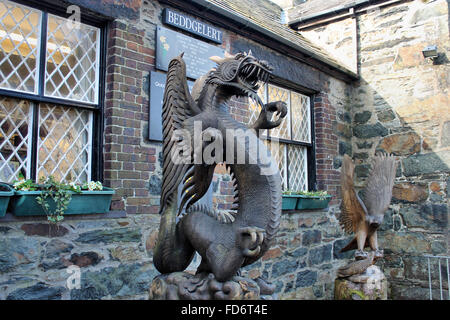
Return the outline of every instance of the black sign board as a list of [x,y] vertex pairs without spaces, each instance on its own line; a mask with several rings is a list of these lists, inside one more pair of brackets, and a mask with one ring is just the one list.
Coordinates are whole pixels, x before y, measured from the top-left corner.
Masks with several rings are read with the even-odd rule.
[[160,70],[167,71],[170,60],[184,52],[183,58],[186,63],[186,69],[187,77],[195,79],[207,73],[212,68],[216,66],[216,64],[208,58],[214,56],[223,57],[225,52],[223,49],[172,30],[159,26],[158,25],[156,33],[156,68]]
[[163,23],[176,27],[209,40],[213,41],[220,44],[222,43],[222,31],[210,25],[196,19],[192,18],[168,8],[165,8],[163,12]]
[[[149,120],[149,140],[156,141],[162,141],[162,109],[164,93],[164,90],[166,82],[166,74],[155,72],[150,72],[150,97]],[[194,81],[188,81],[188,87],[191,92],[194,84]]]

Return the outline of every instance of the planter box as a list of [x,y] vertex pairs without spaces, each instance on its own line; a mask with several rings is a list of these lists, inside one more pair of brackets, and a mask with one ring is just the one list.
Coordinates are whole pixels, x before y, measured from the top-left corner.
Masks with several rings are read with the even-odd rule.
[[331,200],[331,196],[325,196],[327,197],[321,199],[321,197],[317,196],[298,195],[299,199],[298,197],[296,208],[297,210],[314,209],[322,209],[327,207],[330,200]]
[[296,208],[297,202],[298,197],[299,199],[299,195],[282,195],[282,210],[295,210]]
[[10,201],[10,199],[14,194],[14,189],[9,186],[9,185],[2,183],[0,183],[0,217],[1,217],[5,216],[7,208]]
[[[72,192],[72,198],[64,214],[65,215],[87,214],[104,213],[108,212],[110,207],[112,196],[115,192],[112,188],[103,187],[103,191],[83,191],[80,193]],[[35,216],[46,215],[46,214],[42,207],[37,202],[36,198],[40,195],[41,191],[16,191],[10,203],[10,209],[13,214],[17,216]],[[52,213],[56,206],[52,199],[47,199],[50,206],[50,210]]]

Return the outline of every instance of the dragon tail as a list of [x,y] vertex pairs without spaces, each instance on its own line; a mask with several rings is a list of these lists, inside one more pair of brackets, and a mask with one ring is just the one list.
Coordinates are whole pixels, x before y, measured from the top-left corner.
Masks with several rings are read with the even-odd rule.
[[[161,217],[157,243],[155,247],[153,259],[156,269],[163,274],[172,272],[183,271],[189,265],[193,258],[195,251],[179,230],[177,223],[177,216],[178,210],[177,205],[177,201],[173,201],[168,205],[166,206],[161,215]],[[177,191],[173,195],[175,200],[177,198]]]

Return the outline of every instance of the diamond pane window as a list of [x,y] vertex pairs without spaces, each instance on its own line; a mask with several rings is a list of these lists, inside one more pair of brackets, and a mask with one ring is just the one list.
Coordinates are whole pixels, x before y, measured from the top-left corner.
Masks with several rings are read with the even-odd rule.
[[[312,152],[312,143],[310,97],[287,89],[268,84],[261,87],[258,93],[264,102],[284,101],[287,105],[288,112],[286,116],[279,127],[269,130],[269,140],[264,141],[271,153],[272,157],[278,164],[282,180],[282,188],[285,190],[303,191],[308,190],[309,185],[308,168],[308,152]],[[259,109],[257,109],[254,103],[250,102],[251,119],[250,124],[254,122],[259,114]],[[272,119],[274,120],[275,114]]]
[[[258,119],[261,110],[261,106],[258,105],[254,100],[250,99],[249,108],[250,115],[248,124],[251,125]],[[266,97],[265,90],[266,92],[266,87],[265,85],[261,85],[257,92],[263,103],[266,103]],[[263,133],[264,135],[267,134],[267,130],[264,130]]]
[[48,19],[46,64],[45,79],[45,95],[52,97],[74,100],[89,103],[98,103],[99,53],[99,47],[100,29],[83,24],[78,24],[76,29],[70,20],[55,16],[49,14]]
[[287,179],[287,167],[286,148],[286,144],[282,143],[275,142],[267,140],[263,140],[269,150],[273,159],[278,163],[278,165],[281,177],[283,190],[287,189],[288,188]]
[[5,95],[0,97],[0,181],[13,182],[22,177],[36,181],[43,177],[53,176],[58,181],[77,182],[82,183],[92,180],[101,180],[101,173],[91,160],[100,158],[101,147],[93,150],[92,145],[97,142],[101,146],[101,136],[93,137],[94,125],[99,119],[101,112],[85,108],[87,104],[95,110],[101,110],[100,97],[100,58],[102,53],[101,28],[78,22],[51,14],[47,12],[8,0],[0,0],[0,88]]
[[38,179],[43,176],[53,175],[57,181],[77,182],[81,183],[90,180],[91,163],[90,158],[91,150],[92,112],[75,108],[68,108],[60,106],[54,106],[46,104],[41,104],[39,111],[38,165]]
[[0,97],[0,181],[4,181],[10,183],[19,178],[19,173],[25,177],[29,177],[29,162],[30,140],[29,134],[31,130],[32,109],[29,102],[13,99]]
[[306,147],[299,146],[291,144],[288,147],[288,155],[289,163],[288,167],[289,171],[289,187],[291,190],[302,191],[306,191],[308,188],[307,163],[307,151]]
[[292,132],[292,140],[304,142],[309,143],[311,142],[310,114],[310,101],[309,97],[295,92],[291,92],[291,110]]
[[8,1],[0,1],[0,88],[31,93],[37,93],[38,81],[39,43],[41,27],[41,12],[31,8]]
[[[290,113],[289,111],[288,113],[279,126],[275,128],[270,131],[270,136],[285,139],[291,139]],[[268,102],[282,101],[286,102],[289,107],[289,101],[290,95],[288,90],[271,85],[268,85]],[[276,117],[275,113],[272,117]]]

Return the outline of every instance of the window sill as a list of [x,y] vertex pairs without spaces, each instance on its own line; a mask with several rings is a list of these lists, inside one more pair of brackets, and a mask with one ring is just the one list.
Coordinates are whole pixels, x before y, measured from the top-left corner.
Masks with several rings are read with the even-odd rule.
[[[108,211],[110,212],[95,214],[82,214],[64,215],[64,221],[77,220],[87,220],[110,219],[118,219],[127,217],[126,211]],[[47,222],[47,216],[16,216],[11,213],[6,213],[4,217],[0,218],[0,223],[20,222],[39,221],[43,221]]]
[[328,210],[330,199],[331,201],[331,196],[327,196],[323,198],[317,196],[295,195],[283,195],[282,198],[283,203],[282,206],[282,210],[293,211],[301,211],[306,210],[310,211],[310,210],[314,211],[321,210]]
[[329,207],[325,207],[327,208],[309,209],[284,209],[282,210],[282,214],[299,214],[297,213],[303,214],[307,214],[311,213],[314,214],[327,213],[329,209]]

